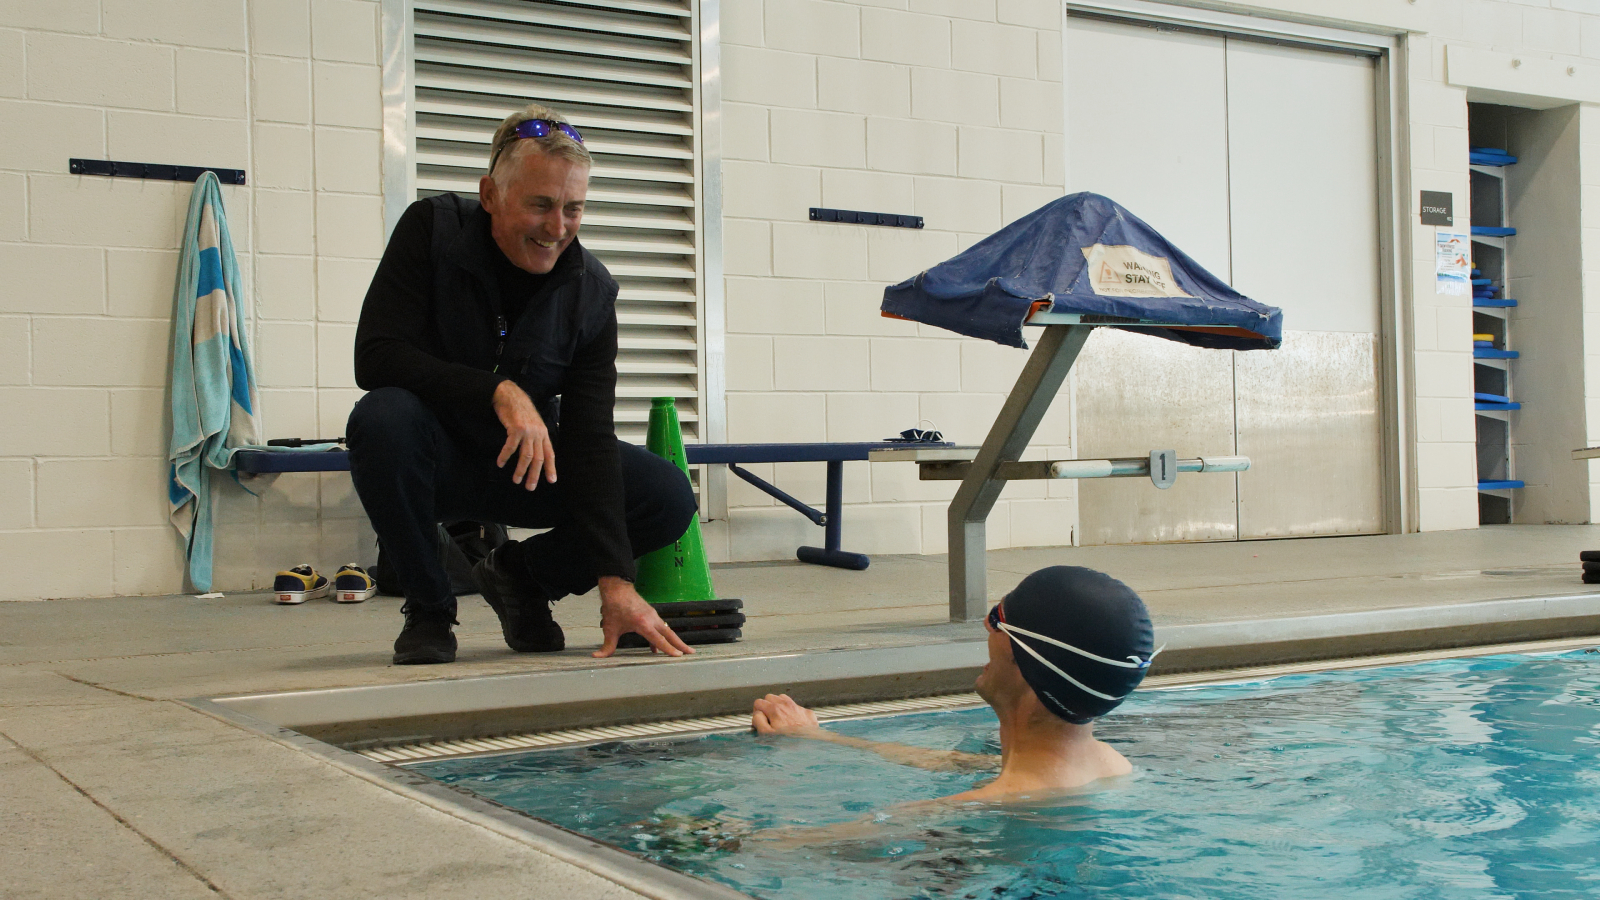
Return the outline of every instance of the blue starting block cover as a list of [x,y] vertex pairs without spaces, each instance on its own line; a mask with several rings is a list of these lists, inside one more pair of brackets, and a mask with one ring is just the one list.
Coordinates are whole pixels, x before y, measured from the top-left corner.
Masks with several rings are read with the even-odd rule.
[[1203,347],[1241,350],[1278,348],[1282,340],[1282,312],[1241,295],[1198,264],[1139,218],[1104,196],[1086,192],[1063,197],[1014,222],[964,252],[884,291],[883,312],[1010,346],[1026,348],[1020,328],[1039,303],[1053,312],[1082,314],[1086,323],[1115,326],[1145,322],[1174,323],[1176,327],[1136,327],[1129,330]]

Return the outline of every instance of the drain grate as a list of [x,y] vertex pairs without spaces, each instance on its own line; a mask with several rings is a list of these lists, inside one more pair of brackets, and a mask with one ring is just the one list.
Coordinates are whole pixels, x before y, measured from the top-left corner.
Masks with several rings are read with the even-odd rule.
[[[359,750],[360,755],[379,762],[401,765],[420,761],[551,748],[609,741],[651,738],[673,738],[701,734],[744,730],[750,727],[750,715],[745,713],[660,722],[594,727],[485,738],[469,738],[422,742]],[[822,721],[974,707],[984,705],[976,693],[958,694],[821,707],[814,710]]]

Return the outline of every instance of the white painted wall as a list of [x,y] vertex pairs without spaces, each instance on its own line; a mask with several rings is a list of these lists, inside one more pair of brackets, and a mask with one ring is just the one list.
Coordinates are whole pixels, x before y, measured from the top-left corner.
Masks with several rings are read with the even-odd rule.
[[[66,159],[81,156],[248,168],[251,185],[225,191],[255,317],[264,414],[270,434],[336,436],[355,397],[349,352],[357,310],[382,242],[378,11],[373,0],[27,0],[0,9],[0,408],[0,562],[9,572],[0,596],[13,599],[180,591],[182,564],[162,502],[163,390],[171,284],[188,185],[67,176]],[[881,288],[947,256],[1062,192],[1059,5],[1046,0],[723,0],[729,441],[875,439],[930,418],[956,440],[979,441],[1024,355],[877,316]],[[1398,173],[1412,223],[1418,190],[1451,190],[1466,209],[1467,96],[1600,102],[1600,0],[1281,0],[1252,3],[1184,3],[1368,30],[1409,31],[1399,73],[1407,123]],[[1431,227],[1404,231],[1405,453],[1414,488],[1411,528],[1475,527],[1469,301],[1433,293]],[[219,508],[218,587],[264,586],[276,569],[306,560],[326,569],[370,555],[370,535],[345,475],[292,475],[263,486],[260,499],[227,488]],[[941,551],[949,486],[918,483],[910,465],[847,466],[846,547],[871,553]],[[821,531],[730,479],[731,518],[707,529],[716,559],[786,558]],[[1068,543],[1075,520],[1070,485],[1016,485],[1004,495],[988,530],[995,546]],[[811,205],[917,213],[929,221],[925,231],[810,225]],[[822,466],[755,467],[806,500],[821,501]],[[1071,451],[1070,408],[1058,403],[1034,450]],[[1600,132],[1583,109],[1581,159],[1600,159]],[[1593,229],[1585,229],[1585,269],[1600,271]],[[1586,347],[1600,328],[1587,301]],[[1598,213],[1587,186],[1582,203],[1586,224]],[[1600,179],[1600,165],[1583,166],[1584,182]],[[1600,383],[1583,389],[1594,410]]]

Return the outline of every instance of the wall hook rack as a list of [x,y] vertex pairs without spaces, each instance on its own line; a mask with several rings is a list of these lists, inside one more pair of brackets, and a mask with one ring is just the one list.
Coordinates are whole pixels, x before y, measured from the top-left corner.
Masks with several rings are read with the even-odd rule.
[[210,171],[215,173],[222,184],[246,185],[246,170],[238,169],[120,161],[71,158],[69,162],[69,170],[72,174],[138,178],[192,182],[196,181],[203,172]]

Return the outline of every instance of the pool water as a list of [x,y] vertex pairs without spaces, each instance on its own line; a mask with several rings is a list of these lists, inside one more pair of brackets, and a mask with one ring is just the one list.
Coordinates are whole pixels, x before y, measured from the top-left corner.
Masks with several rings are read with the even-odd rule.
[[[1031,900],[1060,897],[1239,898],[1593,898],[1600,888],[1600,653],[1587,651],[1551,656],[1503,656],[1290,677],[1255,683],[1138,693],[1096,728],[1135,765],[1135,774],[1095,790],[1011,808],[975,805],[925,818],[883,813],[888,806],[960,792],[989,778],[982,774],[942,774],[896,765],[868,752],[802,739],[733,734],[424,763],[412,769],[758,898],[977,898]],[[836,722],[829,727],[852,736],[998,755],[996,721],[988,709]],[[845,837],[793,828],[858,820]]]

